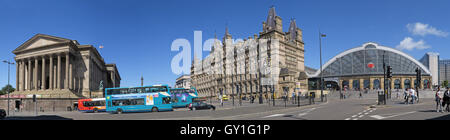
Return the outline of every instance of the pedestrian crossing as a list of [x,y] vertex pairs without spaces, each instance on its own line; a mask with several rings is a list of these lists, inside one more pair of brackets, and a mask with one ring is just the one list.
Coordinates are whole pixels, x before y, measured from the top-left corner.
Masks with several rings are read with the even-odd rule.
[[365,110],[363,110],[363,111],[351,116],[351,117],[344,119],[347,120],[358,120],[364,117],[365,116],[369,115],[371,113],[377,109],[375,108],[369,108]]

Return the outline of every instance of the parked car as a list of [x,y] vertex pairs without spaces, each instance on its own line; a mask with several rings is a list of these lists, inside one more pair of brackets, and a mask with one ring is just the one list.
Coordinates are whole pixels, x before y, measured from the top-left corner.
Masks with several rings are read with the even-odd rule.
[[6,116],[6,111],[4,109],[0,109],[0,120],[4,119]]
[[196,110],[209,109],[215,110],[217,108],[213,105],[211,105],[204,102],[192,102],[191,105],[190,103],[188,108],[191,110],[195,110],[194,111]]

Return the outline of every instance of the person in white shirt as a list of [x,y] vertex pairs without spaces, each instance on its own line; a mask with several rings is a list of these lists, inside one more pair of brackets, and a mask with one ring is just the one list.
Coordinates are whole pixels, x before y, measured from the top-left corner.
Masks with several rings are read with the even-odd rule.
[[410,90],[411,98],[411,102],[413,105],[416,98],[415,94],[415,90],[412,88]]
[[404,90],[404,94],[405,98],[404,96],[405,102],[405,104],[409,104],[409,99],[410,95],[409,88],[407,88]]
[[436,112],[443,112],[443,108],[441,103],[442,97],[443,99],[443,94],[440,90],[440,88],[438,88],[435,95],[436,107]]

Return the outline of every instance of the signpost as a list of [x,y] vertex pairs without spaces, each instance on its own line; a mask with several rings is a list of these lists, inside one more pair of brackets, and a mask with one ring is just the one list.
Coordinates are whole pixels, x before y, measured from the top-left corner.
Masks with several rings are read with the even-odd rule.
[[39,115],[37,113],[37,105],[36,96],[37,95],[33,94],[32,99],[35,104],[35,116]]

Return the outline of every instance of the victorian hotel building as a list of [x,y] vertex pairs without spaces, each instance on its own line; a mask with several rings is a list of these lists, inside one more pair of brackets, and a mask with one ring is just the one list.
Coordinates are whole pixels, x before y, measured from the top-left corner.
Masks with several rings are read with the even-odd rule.
[[[115,64],[106,64],[96,48],[91,45],[80,45],[77,41],[58,37],[41,34],[37,34],[14,50],[16,65],[16,91],[11,94],[12,99],[10,103],[15,110],[34,110],[34,104],[31,99],[34,93],[38,99],[38,109],[42,111],[50,111],[65,110],[76,107],[76,101],[80,98],[90,98],[103,97],[103,90],[98,88],[102,88],[119,87],[121,79]],[[6,108],[7,100],[3,98],[1,104],[2,108]]]
[[[302,38],[302,30],[297,27],[295,20],[291,20],[290,27],[288,32],[282,32],[282,18],[276,15],[275,8],[271,8],[266,22],[263,22],[263,31],[256,35],[256,34],[243,41],[238,41],[231,43],[232,37],[229,33],[227,28],[222,43],[216,40],[209,55],[201,61],[195,55],[191,68],[191,72],[192,86],[197,89],[199,96],[238,95],[244,96],[249,95],[254,95],[258,98],[260,94],[264,97],[271,97],[273,90],[275,99],[290,92],[307,91],[307,80],[304,63],[304,44]],[[269,74],[276,75],[272,83],[260,79],[267,78]],[[267,49],[263,49],[260,42],[266,39]],[[250,41],[259,42],[253,47],[246,42]],[[270,66],[270,70],[266,69],[263,65]],[[274,40],[279,40],[274,46]]]

